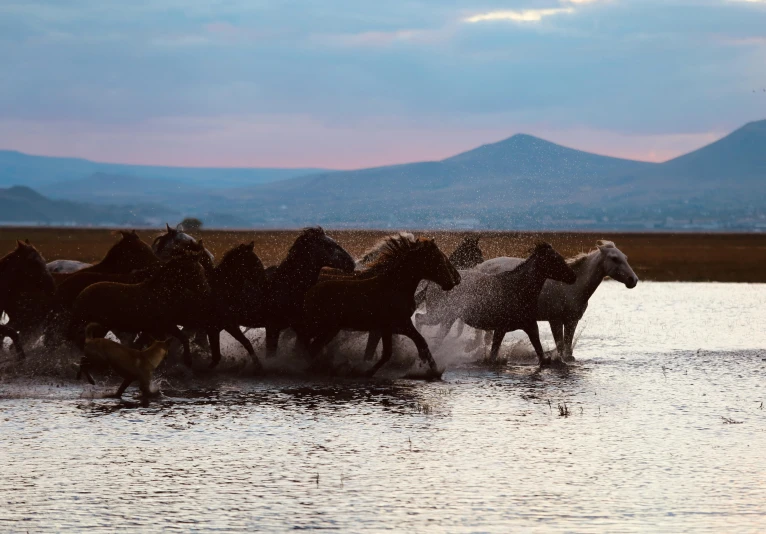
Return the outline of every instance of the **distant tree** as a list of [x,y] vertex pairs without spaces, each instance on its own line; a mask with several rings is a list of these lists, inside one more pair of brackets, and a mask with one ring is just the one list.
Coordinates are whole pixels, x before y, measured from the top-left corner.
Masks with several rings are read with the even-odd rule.
[[203,223],[200,219],[189,217],[183,220],[180,224],[184,231],[195,232],[201,230]]

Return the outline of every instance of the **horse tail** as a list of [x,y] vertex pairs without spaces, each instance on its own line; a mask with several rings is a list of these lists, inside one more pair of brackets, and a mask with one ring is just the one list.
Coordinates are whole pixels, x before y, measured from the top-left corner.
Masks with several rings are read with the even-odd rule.
[[415,294],[414,298],[415,300],[416,306],[419,307],[425,302],[426,298],[427,291],[429,286],[429,282],[426,282],[426,283],[423,289]]
[[88,324],[85,330],[85,337],[86,341],[89,340],[93,339],[98,336],[94,335],[94,331],[103,327],[97,323],[93,322]]

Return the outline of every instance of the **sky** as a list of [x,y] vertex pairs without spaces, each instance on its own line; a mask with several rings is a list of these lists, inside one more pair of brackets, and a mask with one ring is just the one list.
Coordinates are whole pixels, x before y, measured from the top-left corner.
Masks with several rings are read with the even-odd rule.
[[661,162],[710,142],[749,121],[766,118],[766,0],[385,0],[270,0],[3,0],[0,4],[0,148],[46,155],[84,157],[98,161],[189,166],[254,166],[352,168],[441,158],[518,133],[533,134],[564,145],[602,154]]

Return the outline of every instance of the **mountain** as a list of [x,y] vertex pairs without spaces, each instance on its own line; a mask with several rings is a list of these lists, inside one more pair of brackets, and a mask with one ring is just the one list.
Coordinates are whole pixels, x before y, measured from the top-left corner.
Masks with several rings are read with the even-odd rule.
[[199,216],[210,227],[292,227],[316,224],[339,227],[380,228],[392,227],[433,228],[556,229],[600,228],[737,229],[766,229],[766,121],[752,122],[710,145],[664,163],[650,163],[603,156],[572,149],[528,135],[521,134],[440,160],[345,171],[326,171],[241,187],[221,187],[168,177],[161,179],[111,172],[92,173],[60,184],[50,184],[41,190],[52,197],[137,206],[171,206],[183,215]]
[[323,169],[307,168],[194,168],[132,165],[95,162],[83,159],[40,156],[29,155],[15,151],[0,150],[0,186],[23,184],[32,187],[48,186],[55,183],[81,179],[97,173],[131,176],[138,178],[182,181],[184,184],[215,188],[238,187],[270,182],[323,171]]
[[514,225],[533,213],[544,212],[558,216],[562,207],[579,201],[585,202],[599,190],[629,191],[639,176],[651,170],[656,164],[606,157],[571,149],[527,135],[515,135],[509,139],[477,148],[440,161],[317,174],[254,187],[238,189],[225,193],[233,202],[245,200],[261,214],[277,223],[303,224],[313,220],[329,223],[350,223],[362,225],[396,225],[397,221],[415,225],[436,226],[460,224],[473,220],[489,224]]
[[216,190],[195,185],[190,185],[178,180],[153,179],[99,172],[83,178],[50,184],[38,188],[41,193],[52,198],[79,201],[100,204],[130,204],[153,203],[172,206],[176,209],[195,210],[209,203]]
[[98,206],[84,203],[59,200],[52,200],[25,186],[14,186],[6,189],[0,189],[0,224],[25,224],[126,226],[158,226],[161,221],[175,219],[181,215],[177,212],[164,207],[148,204],[137,206],[106,205]]

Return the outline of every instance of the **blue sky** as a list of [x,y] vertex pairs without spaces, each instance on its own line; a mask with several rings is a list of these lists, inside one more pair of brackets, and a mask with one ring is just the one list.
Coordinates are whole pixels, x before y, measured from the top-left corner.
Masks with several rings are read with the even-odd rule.
[[2,0],[0,14],[0,147],[41,154],[75,156],[118,162],[182,165],[357,167],[443,157],[524,131],[570,146],[605,154],[659,161],[705,144],[750,120],[766,118],[766,0],[546,0],[474,1],[452,0],[323,1],[203,0],[57,0]]

